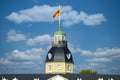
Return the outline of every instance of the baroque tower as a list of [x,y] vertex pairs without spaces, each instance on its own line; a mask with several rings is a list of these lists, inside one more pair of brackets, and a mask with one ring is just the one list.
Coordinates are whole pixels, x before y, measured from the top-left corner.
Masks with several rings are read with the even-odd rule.
[[58,29],[58,31],[54,33],[54,41],[53,41],[51,49],[48,51],[48,53],[46,57],[46,63],[45,61],[46,67],[46,71],[45,69],[47,75],[48,74],[60,74],[73,73],[73,60],[72,55],[69,49],[68,49],[66,37],[66,35],[61,29],[59,24]]

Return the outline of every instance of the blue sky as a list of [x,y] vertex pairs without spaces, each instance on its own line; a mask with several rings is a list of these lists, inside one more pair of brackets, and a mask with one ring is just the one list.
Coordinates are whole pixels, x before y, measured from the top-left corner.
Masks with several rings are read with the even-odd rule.
[[112,1],[114,0],[58,0],[6,0],[1,0],[0,3],[0,46],[0,73],[44,73],[44,70],[45,64],[44,64],[47,53],[47,52],[51,46],[51,43],[53,39],[53,35],[55,31],[57,31],[58,22],[58,18],[52,19],[52,16],[57,9],[59,4],[61,5],[61,25],[62,29],[67,35],[68,45],[73,55],[74,63],[74,73],[78,73],[80,70],[87,69],[91,69],[101,74],[120,74],[120,30],[120,13],[119,9],[120,5],[119,6],[120,1],[118,0]]

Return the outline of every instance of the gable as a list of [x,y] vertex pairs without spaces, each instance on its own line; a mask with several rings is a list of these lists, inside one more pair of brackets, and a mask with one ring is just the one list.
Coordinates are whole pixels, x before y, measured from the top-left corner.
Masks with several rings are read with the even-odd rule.
[[56,75],[52,77],[46,80],[68,80],[68,79],[63,77],[60,75]]

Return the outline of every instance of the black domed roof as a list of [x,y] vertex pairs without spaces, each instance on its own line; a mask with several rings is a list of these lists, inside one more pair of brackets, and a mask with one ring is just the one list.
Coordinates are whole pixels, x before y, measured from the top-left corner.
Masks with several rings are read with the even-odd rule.
[[68,62],[73,63],[73,60],[72,55],[68,48],[66,47],[52,47],[49,51],[46,58],[46,62]]

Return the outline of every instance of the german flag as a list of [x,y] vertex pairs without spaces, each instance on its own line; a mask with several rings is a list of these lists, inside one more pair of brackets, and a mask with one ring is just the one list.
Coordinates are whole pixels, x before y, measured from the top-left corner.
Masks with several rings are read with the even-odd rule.
[[58,16],[60,16],[60,9],[59,9],[54,13],[53,18],[54,18]]

